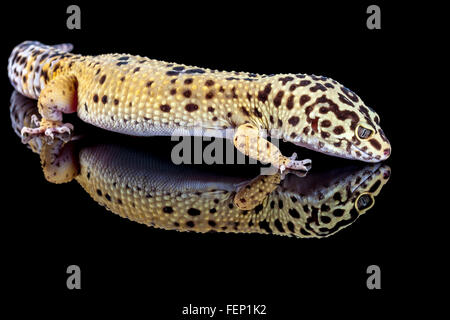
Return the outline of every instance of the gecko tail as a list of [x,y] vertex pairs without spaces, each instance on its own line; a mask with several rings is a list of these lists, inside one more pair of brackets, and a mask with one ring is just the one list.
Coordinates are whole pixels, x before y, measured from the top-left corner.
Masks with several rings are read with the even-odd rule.
[[16,90],[23,95],[33,99],[38,99],[40,93],[51,78],[56,65],[62,58],[73,55],[69,53],[73,48],[73,45],[69,43],[58,44],[54,45],[46,45],[36,41],[25,41],[15,47],[10,56],[8,62],[8,75],[11,83]]
[[69,43],[64,43],[60,44],[52,45],[53,48],[60,50],[64,52],[70,52],[72,51],[74,47],[73,44]]

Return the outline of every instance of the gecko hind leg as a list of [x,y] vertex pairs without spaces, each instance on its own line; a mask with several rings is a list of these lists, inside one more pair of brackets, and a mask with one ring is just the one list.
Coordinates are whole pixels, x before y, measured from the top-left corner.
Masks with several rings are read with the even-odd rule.
[[40,122],[35,116],[32,122],[39,127],[34,128],[30,127],[23,127],[21,132],[24,142],[35,136],[40,135],[44,135],[53,139],[56,134],[68,134],[70,135],[73,129],[73,125],[69,123],[62,123],[62,117],[63,113],[72,113],[77,111],[77,79],[73,76],[58,76],[49,82],[42,91],[39,97],[38,104],[38,110],[42,118]]

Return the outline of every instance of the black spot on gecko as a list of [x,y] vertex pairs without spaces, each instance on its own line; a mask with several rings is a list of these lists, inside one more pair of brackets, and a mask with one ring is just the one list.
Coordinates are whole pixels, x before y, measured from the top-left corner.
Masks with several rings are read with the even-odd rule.
[[166,112],[170,112],[171,107],[169,105],[165,104],[160,106],[161,111]]
[[174,212],[172,211],[174,211],[172,207],[168,206],[164,207],[163,207],[162,211],[165,213],[170,214]]
[[376,128],[370,117],[369,110],[368,108],[362,105],[360,105],[359,108],[360,112],[363,113],[365,118],[369,124],[370,125],[376,130]]
[[333,130],[333,132],[337,135],[341,134],[345,132],[345,129],[341,126],[336,126]]
[[370,139],[369,141],[372,146],[376,149],[379,150],[381,149],[381,144],[377,141],[379,140],[374,139]]
[[104,75],[100,78],[99,83],[102,84],[105,82],[106,76],[107,75]]
[[191,227],[191,228],[195,226],[194,222],[192,221],[188,221],[187,223],[186,221],[186,226]]
[[254,115],[260,118],[262,117],[262,113],[260,112],[258,108],[255,107],[253,110]]
[[300,105],[302,106],[306,103],[311,99],[309,95],[304,94],[304,96],[303,94],[300,98]]
[[94,94],[93,99],[93,100],[96,104],[98,101],[98,95],[96,94]]
[[185,107],[185,110],[189,112],[192,112],[198,110],[198,105],[190,103],[191,104],[187,104]]
[[355,102],[355,103],[359,101],[359,100],[356,94],[349,89],[345,87],[341,87],[341,91],[354,102]]
[[301,82],[300,80],[299,86],[306,86],[312,83],[310,82],[312,81],[306,80],[302,80]]
[[258,100],[262,102],[266,102],[271,91],[271,85],[270,83],[266,85],[263,90],[258,92]]
[[263,208],[263,206],[264,205],[260,204],[258,205],[254,208],[255,214],[258,214]]
[[136,67],[133,71],[133,73],[135,73],[139,71],[140,69],[140,67]]
[[375,116],[374,119],[375,123],[379,125],[380,121],[378,116]]
[[344,215],[345,211],[342,209],[336,209],[333,211],[333,215],[336,217],[342,217]]
[[279,219],[276,219],[274,223],[276,228],[277,228],[279,232],[283,233],[285,232],[283,227],[282,224]]
[[236,89],[234,86],[231,90],[232,94],[232,98],[235,99],[239,98],[238,97],[238,96],[235,91]]
[[212,80],[207,80],[205,83],[206,86],[212,86],[216,83]]
[[260,221],[258,225],[259,225],[259,227],[269,233],[272,233],[272,231],[270,227],[268,222],[265,220],[261,221]]
[[213,220],[208,220],[208,225],[212,226],[210,227],[215,227],[216,226],[216,222]]
[[117,66],[126,65],[129,63],[127,62],[122,61],[120,62],[119,62],[116,64]]
[[350,106],[354,107],[354,104],[343,95],[340,93],[338,93],[339,99],[342,102]]
[[[327,216],[321,216],[320,219],[322,223],[327,224],[331,222],[331,218]],[[325,230],[327,230],[326,228]]]
[[299,122],[299,120],[300,120],[298,116],[291,116],[293,117],[289,118],[288,123],[292,125],[292,126],[296,126]]
[[185,78],[184,84],[187,84],[188,85],[193,83],[193,79],[191,78],[187,78],[186,80]]
[[275,107],[279,107],[281,104],[282,99],[284,94],[284,90],[283,92],[282,90],[278,92],[273,101]]
[[189,208],[187,212],[190,216],[197,216],[201,214],[201,211],[195,208]]
[[185,90],[183,93],[183,95],[187,98],[191,97],[192,92],[190,91],[192,90],[187,89],[189,90]]
[[250,114],[246,108],[245,107],[241,107],[240,109],[245,116],[250,116]]
[[322,139],[323,138],[325,139],[331,136],[330,135],[328,132],[322,131],[321,132]]
[[286,103],[286,106],[288,110],[291,110],[294,106],[294,95],[290,95]]
[[320,83],[316,83],[316,85],[310,88],[311,93],[312,92],[316,92],[318,90],[325,91],[328,89],[325,86]]
[[285,85],[286,83],[291,81],[295,79],[294,78],[290,76],[286,76],[286,77],[279,78],[279,81],[282,82],[282,85]]
[[300,218],[300,214],[299,213],[295,208],[292,208],[288,210],[288,212],[293,218],[298,219]]
[[108,100],[108,98],[105,94],[102,98],[102,103],[106,104]]
[[189,70],[185,70],[185,73],[189,74],[193,74],[197,73],[201,74],[205,73],[205,71],[201,69],[187,69]]
[[179,72],[170,70],[171,71],[167,71],[166,74],[167,75],[172,76],[179,75]]
[[331,126],[331,121],[327,120],[323,120],[320,124],[321,126],[327,128]]

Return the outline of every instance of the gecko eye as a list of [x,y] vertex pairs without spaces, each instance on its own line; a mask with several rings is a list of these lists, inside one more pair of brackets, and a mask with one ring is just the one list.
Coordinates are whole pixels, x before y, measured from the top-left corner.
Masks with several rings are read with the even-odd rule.
[[358,212],[369,209],[374,205],[375,201],[372,195],[368,193],[361,193],[363,194],[359,195],[355,202],[355,208],[356,208]]
[[375,132],[371,129],[364,127],[360,125],[358,125],[356,129],[356,133],[359,139],[361,139],[365,140],[370,138],[374,133]]

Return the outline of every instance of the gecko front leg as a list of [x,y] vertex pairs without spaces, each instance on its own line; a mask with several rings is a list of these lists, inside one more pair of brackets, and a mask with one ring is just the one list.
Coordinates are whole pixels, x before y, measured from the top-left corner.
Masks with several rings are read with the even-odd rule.
[[308,171],[311,166],[311,159],[300,160],[296,160],[297,155],[295,153],[289,158],[282,155],[278,147],[265,139],[260,135],[260,131],[254,124],[247,123],[238,127],[233,140],[235,147],[241,152],[250,157],[265,163],[269,163],[280,169],[281,172],[287,169]]
[[63,113],[72,113],[77,111],[77,80],[75,76],[58,76],[47,84],[40,94],[38,101],[38,108],[39,112],[42,117],[41,122],[34,118],[34,122],[39,126],[35,128],[26,127],[22,128],[21,133],[24,141],[29,140],[32,136],[43,135],[53,138],[55,133],[56,134],[72,133],[73,127],[70,123],[62,123]]

